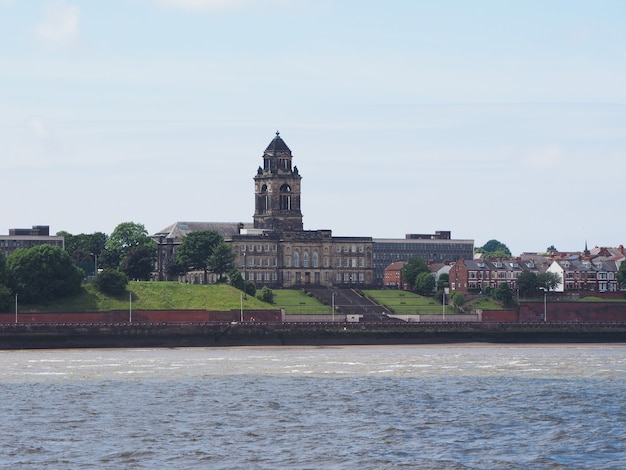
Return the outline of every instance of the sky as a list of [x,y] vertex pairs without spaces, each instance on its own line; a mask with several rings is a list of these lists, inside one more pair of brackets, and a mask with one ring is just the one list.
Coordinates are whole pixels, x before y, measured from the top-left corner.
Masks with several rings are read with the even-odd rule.
[[626,244],[626,2],[621,0],[459,1],[386,0],[115,0],[104,2],[69,0],[0,0],[0,235],[12,229],[48,224],[52,233],[110,233],[122,222],[142,223],[151,235],[178,221],[251,222],[254,212],[254,178],[264,150],[278,131],[291,150],[302,179],[302,209],[305,230],[332,229],[333,235],[404,239],[405,234],[450,230],[454,239],[472,239],[478,247],[495,238],[508,246],[513,254],[541,251],[552,245],[563,251]]

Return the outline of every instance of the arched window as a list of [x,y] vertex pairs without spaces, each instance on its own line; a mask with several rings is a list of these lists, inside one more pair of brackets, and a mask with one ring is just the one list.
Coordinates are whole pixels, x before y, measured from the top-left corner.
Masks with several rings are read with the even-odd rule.
[[287,184],[283,184],[280,188],[279,198],[280,202],[280,210],[291,210],[291,187]]
[[318,253],[317,251],[313,251],[312,259],[313,263],[313,267],[316,268],[319,266],[319,260]]
[[309,267],[309,253],[306,251],[304,251],[303,256],[303,267]]
[[263,184],[262,188],[261,189],[261,199],[262,197],[261,206],[261,212],[265,212],[269,210],[270,200],[268,193],[268,188],[266,184]]
[[300,265],[299,256],[299,252],[295,251],[294,251],[293,255],[294,263],[294,267],[299,267]]

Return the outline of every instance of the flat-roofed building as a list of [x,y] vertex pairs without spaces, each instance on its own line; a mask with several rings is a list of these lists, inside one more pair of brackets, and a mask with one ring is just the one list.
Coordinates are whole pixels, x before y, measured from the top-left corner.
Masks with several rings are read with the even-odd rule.
[[9,235],[0,235],[0,251],[4,254],[5,258],[17,249],[26,248],[31,248],[43,244],[48,244],[58,246],[64,248],[64,236],[49,236],[49,226],[41,225],[35,225],[31,229],[21,228],[14,228],[9,230]]

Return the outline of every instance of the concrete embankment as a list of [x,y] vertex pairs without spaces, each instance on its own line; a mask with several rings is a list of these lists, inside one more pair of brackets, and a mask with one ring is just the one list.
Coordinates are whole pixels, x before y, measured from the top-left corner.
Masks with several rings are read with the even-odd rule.
[[589,343],[626,342],[626,324],[585,324],[581,323],[563,324],[443,324],[352,324],[346,323],[300,324],[239,322],[224,323],[172,324],[131,324],[127,323],[105,324],[17,324],[0,326],[0,349],[111,348],[150,347],[192,347],[314,345],[360,345],[425,344],[475,342],[506,343]]

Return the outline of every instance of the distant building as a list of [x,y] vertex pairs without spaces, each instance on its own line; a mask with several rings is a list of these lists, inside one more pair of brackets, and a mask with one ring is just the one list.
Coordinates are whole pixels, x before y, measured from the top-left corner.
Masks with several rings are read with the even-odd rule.
[[64,236],[49,236],[49,226],[38,225],[28,229],[15,228],[9,230],[9,235],[0,235],[0,251],[4,254],[5,258],[9,256],[14,251],[21,248],[31,248],[43,244],[48,244],[64,248]]
[[373,262],[375,283],[382,286],[385,282],[384,275],[385,268],[394,262],[407,261],[412,258],[419,258],[431,263],[453,262],[462,259],[472,259],[474,254],[474,240],[452,239],[450,231],[438,231],[433,234],[407,234],[404,239],[387,239],[373,238]]

